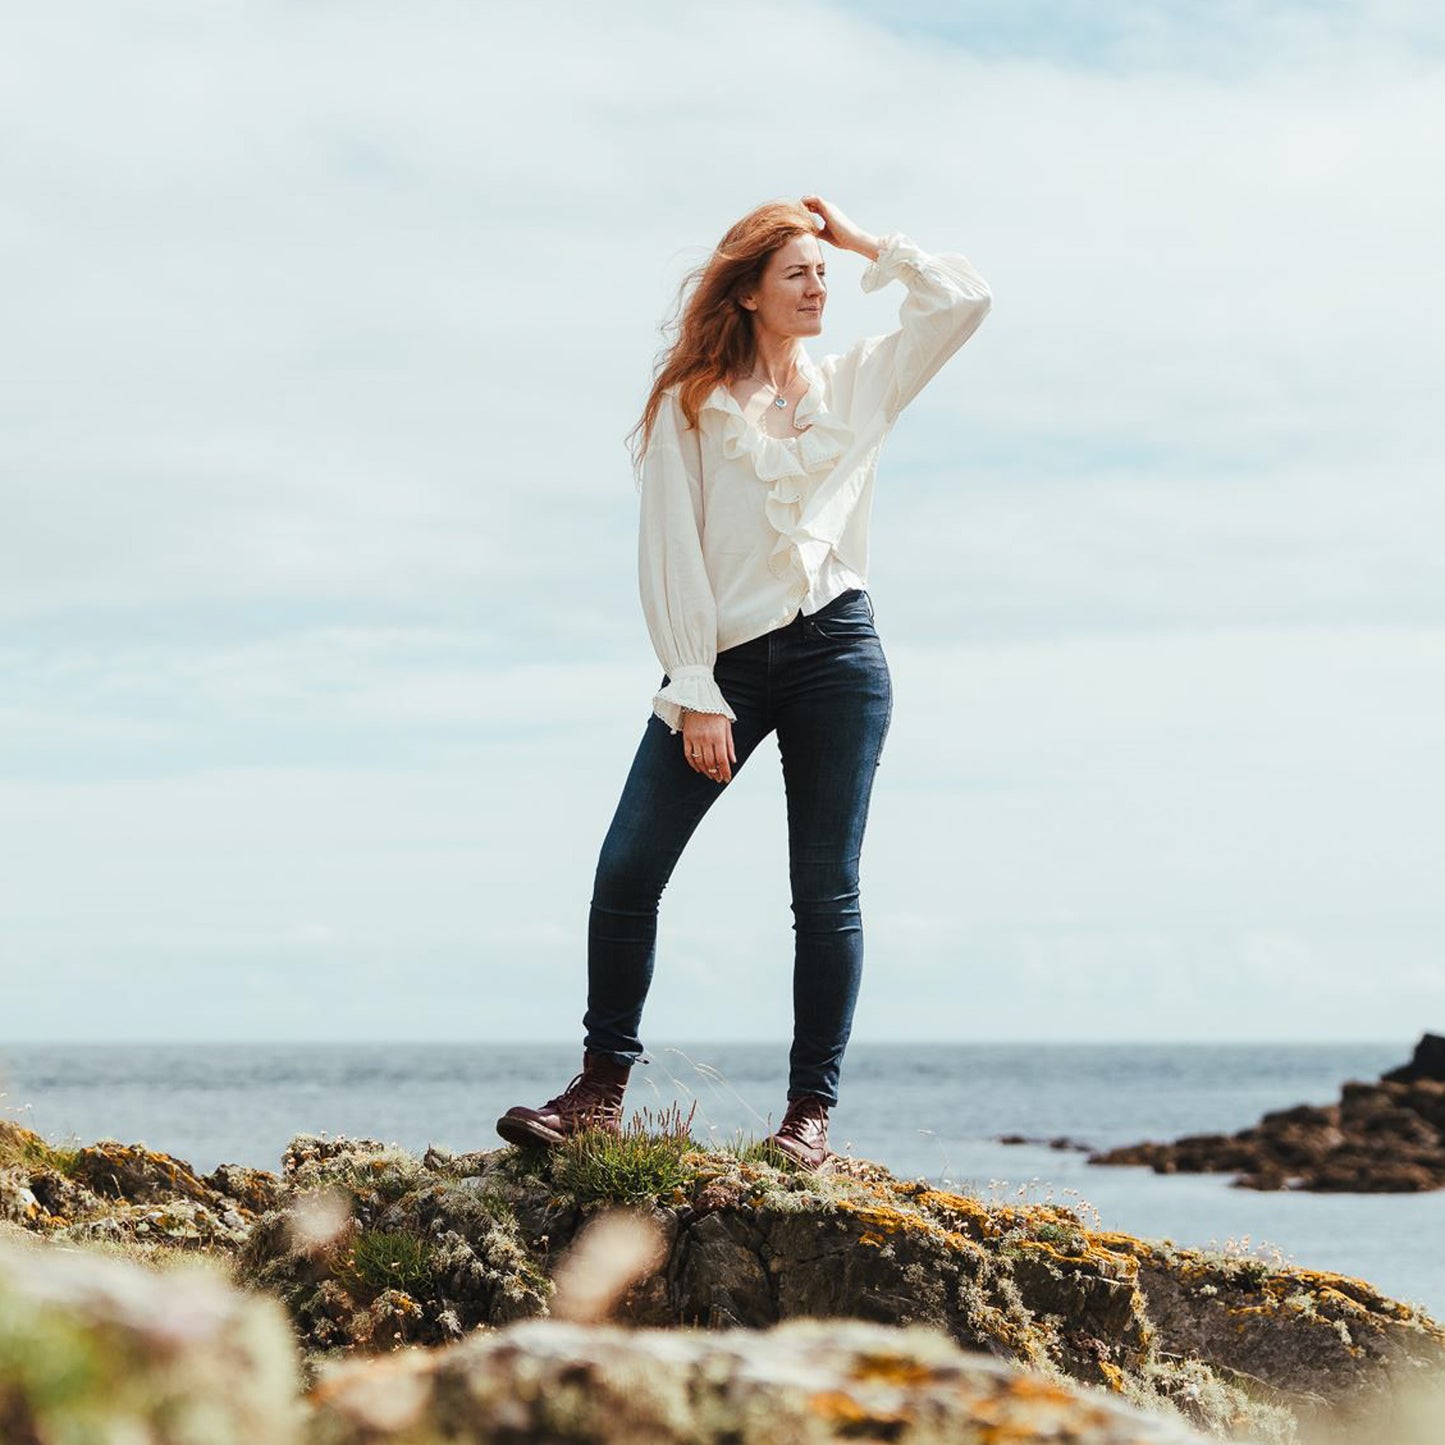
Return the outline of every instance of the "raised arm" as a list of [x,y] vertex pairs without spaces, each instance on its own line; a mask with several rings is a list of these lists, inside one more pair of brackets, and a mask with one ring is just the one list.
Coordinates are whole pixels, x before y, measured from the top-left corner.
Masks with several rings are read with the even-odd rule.
[[674,396],[668,392],[663,398],[643,461],[639,541],[639,577],[642,607],[654,649],[668,677],[668,684],[653,697],[653,709],[675,734],[682,729],[682,711],[720,714],[735,722],[736,717],[712,677],[717,648],[716,604],[705,565],[701,542],[703,512],[699,437],[695,429],[689,431]]
[[908,289],[900,308],[898,329],[886,335],[865,338],[854,345],[839,366],[851,374],[854,410],[882,409],[890,424],[982,323],[992,304],[992,294],[985,280],[962,254],[929,254],[898,231],[877,239],[852,223],[835,207],[818,197],[804,197],[803,203],[826,220],[819,236],[844,249],[855,251],[870,261],[861,278],[862,289],[869,293],[898,278]]

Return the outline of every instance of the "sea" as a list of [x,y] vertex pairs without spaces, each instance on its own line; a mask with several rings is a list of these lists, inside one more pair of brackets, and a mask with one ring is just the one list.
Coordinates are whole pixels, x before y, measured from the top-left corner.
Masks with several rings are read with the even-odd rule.
[[[1082,1149],[1054,1147],[1056,1139],[1094,1148],[1244,1128],[1272,1109],[1334,1101],[1346,1079],[1372,1080],[1409,1057],[1413,1041],[1354,1043],[853,1043],[829,1131],[834,1151],[881,1162],[895,1173],[1000,1202],[1046,1201],[1071,1207],[1091,1226],[1358,1277],[1445,1322],[1445,1191],[1412,1195],[1262,1192],[1232,1187],[1228,1175],[1157,1175],[1147,1168],[1090,1166]],[[502,1146],[493,1121],[512,1104],[538,1104],[563,1088],[581,1066],[580,1047],[563,1043],[0,1044],[0,1113],[59,1143],[111,1138],[165,1151],[207,1173],[223,1160],[276,1170],[287,1142],[300,1132],[376,1139],[418,1152],[433,1143],[458,1152]],[[786,1043],[662,1044],[632,1070],[628,1110],[690,1113],[699,1141],[760,1137],[779,1121],[786,1102]],[[1034,1142],[1006,1146],[1003,1135],[1021,1135]]]

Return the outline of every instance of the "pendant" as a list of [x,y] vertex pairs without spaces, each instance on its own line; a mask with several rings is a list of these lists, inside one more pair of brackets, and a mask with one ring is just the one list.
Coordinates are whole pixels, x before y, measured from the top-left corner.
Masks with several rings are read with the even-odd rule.
[[776,394],[774,401],[774,405],[780,409],[786,409],[788,404],[786,398],[781,394]]

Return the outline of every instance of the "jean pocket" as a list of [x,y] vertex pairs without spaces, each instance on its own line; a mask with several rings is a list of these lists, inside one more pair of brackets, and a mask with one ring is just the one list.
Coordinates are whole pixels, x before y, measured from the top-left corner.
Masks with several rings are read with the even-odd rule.
[[825,609],[811,619],[812,628],[820,636],[829,641],[846,642],[877,637],[871,604],[866,593],[861,593],[841,608],[834,610]]

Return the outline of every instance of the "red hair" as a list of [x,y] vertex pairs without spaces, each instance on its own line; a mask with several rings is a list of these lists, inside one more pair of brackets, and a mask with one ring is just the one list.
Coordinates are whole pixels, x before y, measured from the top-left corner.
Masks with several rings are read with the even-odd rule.
[[653,384],[640,419],[627,436],[629,444],[641,433],[633,454],[635,465],[640,468],[665,391],[677,384],[680,405],[689,427],[695,427],[702,402],[719,383],[729,384],[752,364],[754,348],[752,318],[740,299],[759,285],[769,257],[795,236],[820,234],[813,215],[798,202],[781,200],[765,203],[745,215],[728,230],[707,261],[689,273],[680,286],[677,299],[661,331],[672,338],[655,363]]

